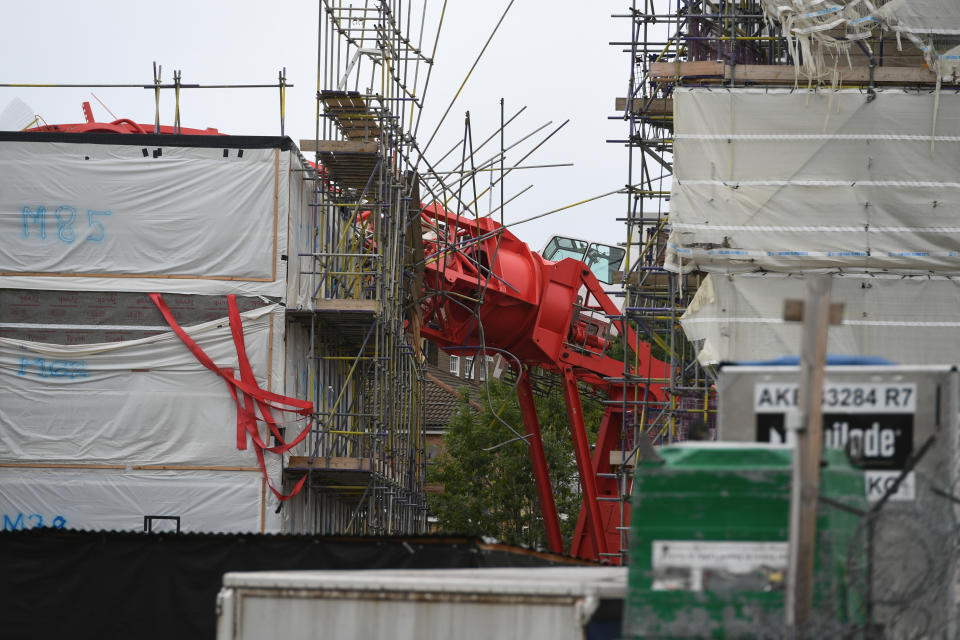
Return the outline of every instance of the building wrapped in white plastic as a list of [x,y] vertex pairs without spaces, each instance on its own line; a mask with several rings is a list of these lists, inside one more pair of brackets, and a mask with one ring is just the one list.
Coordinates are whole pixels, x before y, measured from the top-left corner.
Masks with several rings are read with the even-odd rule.
[[800,330],[782,321],[783,299],[803,297],[802,275],[813,270],[834,273],[834,298],[847,304],[843,325],[830,331],[830,353],[881,356],[900,363],[954,362],[960,354],[951,344],[960,305],[955,292],[960,284],[960,186],[955,169],[960,163],[960,100],[954,93],[881,88],[874,91],[737,88],[677,89],[674,96],[676,165],[671,200],[671,232],[666,267],[678,272],[701,271],[711,273],[681,320],[688,337],[699,346],[701,363],[765,359],[797,352]]
[[[278,444],[248,392],[253,389],[270,403],[277,432],[290,442],[305,429],[324,420],[331,392],[351,398],[364,383],[359,375],[349,382],[335,369],[317,370],[314,356],[338,337],[309,316],[314,309],[318,273],[300,274],[301,264],[310,265],[318,222],[313,202],[315,173],[288,138],[87,134],[0,133],[0,512],[5,530],[46,526],[110,530],[170,529],[216,532],[279,532],[311,529],[305,515],[315,495],[307,490],[281,510],[276,496],[296,489],[299,476],[287,469],[290,455],[330,455],[312,436],[284,455],[257,447],[247,425],[256,414],[255,429],[265,448]],[[171,328],[150,295],[160,293],[173,318],[218,371],[210,370]],[[242,331],[228,320],[228,295],[235,295]],[[300,411],[277,411],[278,397],[288,397]],[[347,513],[358,511],[354,500],[339,507]],[[246,388],[228,382],[243,379]]]
[[287,291],[287,283],[297,283],[296,273],[287,274],[289,251],[310,245],[305,235],[312,218],[305,204],[313,191],[303,172],[303,160],[288,139],[216,136],[182,136],[174,143],[157,136],[86,134],[7,134],[0,147],[3,188],[0,192],[0,281],[4,288],[79,291],[164,291],[187,294],[268,296],[285,299],[297,291]]
[[[955,135],[960,121],[960,99],[953,93],[935,96],[933,92],[875,91],[875,98],[859,90],[792,91],[788,89],[690,89],[676,92],[676,167],[671,204],[671,263],[683,271],[695,268],[718,272],[826,268],[858,271],[887,269],[902,272],[960,273],[960,226],[956,214],[960,200],[960,185],[954,168],[960,163],[960,136]],[[934,106],[939,106],[935,133]]]
[[[834,274],[832,281],[832,298],[844,303],[844,321],[828,331],[827,353],[883,357],[896,363],[919,364],[960,361],[960,347],[955,338],[960,325],[960,280],[952,277],[871,273],[867,274]],[[687,337],[700,347],[699,358],[705,364],[769,360],[796,353],[801,339],[802,323],[784,321],[784,299],[804,299],[805,282],[801,273],[723,274],[712,273],[704,279],[681,321]]]

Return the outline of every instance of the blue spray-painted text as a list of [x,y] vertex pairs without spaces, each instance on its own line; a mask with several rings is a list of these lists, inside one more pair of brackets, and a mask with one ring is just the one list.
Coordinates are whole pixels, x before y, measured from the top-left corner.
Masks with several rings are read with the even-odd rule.
[[73,378],[88,377],[87,362],[80,360],[49,360],[45,358],[20,358],[20,366],[17,372],[17,376],[27,376],[31,374],[41,378],[56,377],[68,377]]
[[[32,234],[41,239],[47,239],[47,208],[41,205],[34,209],[28,206],[22,207],[22,236],[26,239],[30,238]],[[56,238],[64,244],[73,244],[77,238],[77,232],[74,226],[78,216],[77,207],[62,205],[55,209],[54,216],[57,227]],[[111,210],[96,210],[88,209],[86,214],[87,224],[87,234],[84,240],[90,242],[102,242],[106,236],[106,229],[101,217],[113,215]]]
[[49,524],[45,524],[45,520],[41,514],[35,513],[29,514],[17,513],[15,518],[8,514],[3,514],[3,531],[14,531],[51,526],[57,529],[63,529],[66,524],[66,518],[61,515],[54,516],[50,521]]

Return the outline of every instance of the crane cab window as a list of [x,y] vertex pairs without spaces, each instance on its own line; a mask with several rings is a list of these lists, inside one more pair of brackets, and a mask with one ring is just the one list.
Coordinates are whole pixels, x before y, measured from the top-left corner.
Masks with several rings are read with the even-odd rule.
[[558,261],[568,257],[580,260],[585,263],[599,280],[610,285],[614,279],[614,274],[620,267],[624,259],[625,251],[617,247],[595,243],[589,243],[583,240],[559,236],[553,236],[547,244],[542,254],[545,259],[552,261]]
[[585,241],[565,237],[553,236],[548,243],[542,255],[546,260],[557,261],[567,258],[573,258],[578,260],[582,260],[589,244]]

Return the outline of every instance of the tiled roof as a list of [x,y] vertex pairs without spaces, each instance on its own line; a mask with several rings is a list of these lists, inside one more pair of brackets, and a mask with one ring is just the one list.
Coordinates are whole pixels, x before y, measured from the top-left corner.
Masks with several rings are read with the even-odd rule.
[[458,402],[458,394],[461,388],[467,387],[470,391],[472,397],[477,396],[478,386],[439,368],[428,364],[424,368],[425,375],[423,385],[424,407],[424,425],[426,429],[446,428],[456,409]]

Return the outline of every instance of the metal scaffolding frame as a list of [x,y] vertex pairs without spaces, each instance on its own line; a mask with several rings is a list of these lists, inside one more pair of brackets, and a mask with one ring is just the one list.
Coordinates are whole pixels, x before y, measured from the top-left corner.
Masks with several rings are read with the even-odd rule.
[[[777,33],[770,34],[759,0],[709,2],[705,0],[633,0],[628,13],[612,17],[629,20],[630,40],[610,43],[630,55],[627,95],[616,99],[616,108],[626,126],[626,138],[612,141],[627,148],[626,212],[625,216],[627,260],[623,274],[623,315],[637,330],[638,338],[652,344],[655,353],[670,366],[668,378],[656,380],[644,374],[642,363],[634,360],[632,350],[625,350],[624,378],[612,382],[623,385],[620,403],[625,416],[620,445],[623,457],[610,474],[620,488],[620,549],[613,554],[623,559],[629,548],[629,505],[633,463],[638,457],[638,443],[645,433],[656,445],[689,439],[694,429],[702,432],[692,437],[704,437],[715,424],[715,400],[710,374],[697,363],[695,346],[687,342],[678,321],[700,283],[700,274],[677,275],[663,268],[669,230],[670,179],[672,175],[673,77],[665,81],[651,73],[654,66],[689,61],[725,61],[729,64],[768,64],[784,57],[785,45]],[[663,385],[663,400],[657,400],[644,391],[648,385]]]
[[312,533],[383,534],[425,532],[427,511],[424,486],[426,464],[422,396],[422,365],[416,338],[406,334],[405,321],[412,317],[415,272],[409,268],[418,247],[420,198],[415,166],[408,160],[421,105],[417,89],[425,86],[431,61],[421,50],[424,15],[407,16],[408,4],[397,0],[369,1],[360,8],[332,0],[319,2],[317,121],[315,139],[301,143],[305,151],[315,151],[318,171],[313,190],[314,232],[312,254],[300,257],[312,265],[304,275],[310,279],[311,313],[302,320],[310,326],[311,390],[316,409],[315,427],[307,441],[308,457],[290,460],[288,474],[307,473],[303,529]]
[[[690,431],[714,427],[715,399],[710,372],[700,366],[696,358],[698,345],[689,344],[678,322],[701,282],[701,273],[674,274],[663,268],[669,233],[670,182],[673,174],[673,91],[677,86],[730,87],[760,86],[859,87],[872,91],[874,84],[932,85],[935,76],[921,66],[922,52],[906,41],[900,47],[893,32],[879,30],[868,39],[852,40],[836,50],[845,67],[841,84],[831,69],[812,77],[796,65],[779,24],[765,16],[761,0],[634,0],[626,13],[613,15],[630,25],[630,39],[611,43],[630,56],[626,96],[616,98],[617,118],[626,124],[626,138],[610,141],[627,147],[626,243],[628,259],[623,278],[624,316],[637,327],[640,338],[653,344],[669,365],[670,376],[665,382],[666,399],[663,403],[652,402],[636,391],[641,384],[659,382],[625,373],[623,448],[626,460],[636,459],[639,435],[646,432],[657,445],[690,438]],[[624,463],[613,474],[621,488],[621,555],[628,549],[627,520],[631,467]],[[844,39],[842,27],[831,33],[839,40]]]

